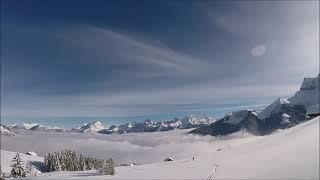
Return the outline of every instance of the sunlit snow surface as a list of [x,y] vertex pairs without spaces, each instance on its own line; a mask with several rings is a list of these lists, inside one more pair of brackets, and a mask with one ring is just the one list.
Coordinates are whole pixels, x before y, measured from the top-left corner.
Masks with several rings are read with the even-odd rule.
[[[116,167],[116,176],[106,176],[99,174],[94,171],[76,172],[63,172],[43,173],[28,179],[207,179],[210,175],[212,179],[319,179],[319,117],[296,126],[290,129],[278,131],[268,136],[252,136],[245,133],[239,132],[223,138],[205,137],[185,134],[189,130],[178,130],[166,132],[148,133],[134,133],[122,135],[87,135],[75,133],[30,133],[25,132],[15,136],[2,136],[1,148],[6,150],[23,152],[34,151],[41,156],[45,152],[55,151],[59,149],[70,148],[99,157],[107,157],[112,156],[119,162],[127,162],[144,163],[141,165],[126,167]],[[1,158],[1,165],[4,170],[8,170],[10,165],[9,158]],[[167,157],[171,157],[175,160],[171,162],[162,162]],[[1,151],[1,157],[6,157],[7,151]],[[29,156],[32,158],[40,158],[36,156]],[[195,162],[192,161],[192,157],[195,157]]]

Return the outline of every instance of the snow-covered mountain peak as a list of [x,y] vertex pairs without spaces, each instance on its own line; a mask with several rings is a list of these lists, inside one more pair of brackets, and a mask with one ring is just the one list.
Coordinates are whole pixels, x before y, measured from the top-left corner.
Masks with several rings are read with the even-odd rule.
[[214,122],[214,119],[213,118],[203,117],[197,117],[193,115],[188,115],[190,116],[185,116],[184,118],[180,119],[180,120],[182,124],[183,125],[188,124],[195,125],[206,124],[210,124]]
[[276,113],[278,112],[281,105],[284,104],[289,104],[290,102],[286,99],[278,98],[278,99],[273,102],[273,103],[266,107],[263,111],[258,114],[258,118],[261,119],[266,119],[266,118],[270,117],[271,114]]
[[248,116],[248,112],[250,111],[247,110],[244,110],[240,111],[232,112],[226,115],[224,119],[224,122],[231,124],[239,124],[244,118]]
[[105,129],[103,125],[100,121],[93,121],[95,122],[88,123],[84,123],[83,125],[73,128],[72,131],[81,132],[95,133],[101,130]]
[[127,127],[130,128],[134,127],[134,124],[133,123],[129,123],[128,122]]
[[23,124],[13,125],[12,124],[12,128],[19,129],[23,129],[28,130],[32,128],[32,127],[39,126],[39,124],[35,123],[21,123]]
[[100,121],[96,121],[96,122],[91,123],[96,126],[102,126],[102,123]]
[[145,125],[148,126],[152,126],[154,124],[153,121],[149,120],[151,119],[146,119],[144,122]]

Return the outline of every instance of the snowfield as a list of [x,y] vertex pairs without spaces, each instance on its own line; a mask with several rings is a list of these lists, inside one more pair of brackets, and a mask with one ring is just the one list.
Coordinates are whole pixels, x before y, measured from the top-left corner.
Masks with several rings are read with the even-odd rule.
[[[129,134],[104,136],[105,135],[87,135],[56,133],[51,132],[46,134],[37,132],[33,133],[27,132],[18,136],[1,136],[2,140],[1,148],[6,150],[23,152],[34,151],[41,155],[46,152],[50,152],[64,148],[72,148],[83,153],[94,155],[97,157],[114,157],[117,163],[126,162],[144,163],[140,165],[116,167],[116,176],[107,176],[99,174],[95,171],[71,172],[61,172],[43,173],[39,174],[35,177],[29,177],[25,179],[211,179],[319,179],[319,116],[309,121],[300,124],[292,128],[284,130],[279,130],[272,134],[267,136],[253,136],[243,132],[238,132],[225,137],[217,137],[201,136],[186,134],[187,130],[176,130],[167,132],[147,133],[133,133]],[[1,166],[4,172],[10,171],[10,162],[15,153],[3,150],[1,150]],[[36,156],[29,156],[24,154],[21,159],[25,160],[43,161],[43,158]],[[162,162],[167,157],[173,158],[175,161],[167,162]],[[196,157],[194,163],[192,157]]]
[[[11,162],[14,157],[15,157],[16,153],[16,152],[7,151],[3,150],[1,150],[1,168],[3,172],[7,175],[8,174],[10,174],[11,168]],[[28,155],[22,152],[20,153],[19,153],[22,160],[23,160],[25,166],[28,161],[34,162],[33,163],[35,166],[36,164],[38,168],[33,168],[38,172],[36,173],[41,173],[40,170],[41,170],[41,166],[43,162],[43,157]]]

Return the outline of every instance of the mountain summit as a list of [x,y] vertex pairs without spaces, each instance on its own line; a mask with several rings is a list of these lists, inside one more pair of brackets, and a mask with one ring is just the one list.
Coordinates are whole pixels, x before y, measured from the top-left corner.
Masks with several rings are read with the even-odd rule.
[[320,111],[317,107],[319,107],[319,74],[316,78],[305,78],[301,86],[300,90],[296,92],[294,96],[288,99],[283,99],[279,98],[272,103],[259,113],[254,112],[247,110],[234,112],[230,113],[221,119],[212,124],[198,128],[190,132],[194,134],[209,135],[217,136],[218,135],[226,135],[240,130],[244,130],[257,135],[263,135],[268,134],[278,129],[283,129],[292,127],[307,119],[306,118],[307,112],[313,116],[318,115]]
[[94,121],[96,122],[86,123],[82,124],[81,126],[77,126],[77,127],[71,129],[71,131],[83,133],[95,133],[103,129],[105,129],[103,125],[100,121]]

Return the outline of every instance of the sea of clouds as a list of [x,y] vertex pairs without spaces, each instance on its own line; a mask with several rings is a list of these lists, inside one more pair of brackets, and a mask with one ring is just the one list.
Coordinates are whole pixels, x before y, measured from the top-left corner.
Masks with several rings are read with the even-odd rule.
[[134,162],[139,164],[157,162],[161,161],[167,157],[171,157],[176,159],[189,158],[195,157],[199,154],[216,151],[216,147],[224,148],[228,146],[228,140],[233,139],[236,137],[242,139],[251,135],[244,133],[240,133],[221,138],[218,138],[210,136],[203,136],[188,134],[189,130],[173,130],[175,131],[147,133],[131,133],[119,135],[119,134],[108,135],[100,134],[64,133],[49,132],[49,133],[42,132],[22,131],[18,136],[1,136],[1,149],[12,151],[23,152],[34,151],[43,156],[45,153],[52,152],[64,149],[72,149],[78,152],[95,157],[103,158],[107,158],[111,157],[115,159],[117,163],[130,163]]

